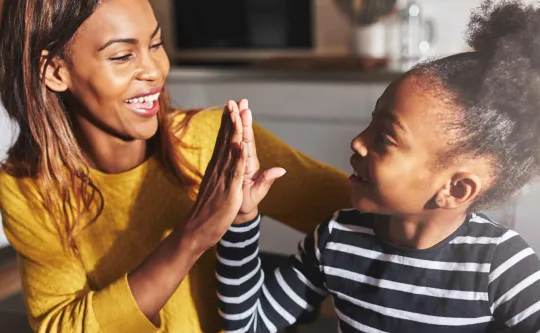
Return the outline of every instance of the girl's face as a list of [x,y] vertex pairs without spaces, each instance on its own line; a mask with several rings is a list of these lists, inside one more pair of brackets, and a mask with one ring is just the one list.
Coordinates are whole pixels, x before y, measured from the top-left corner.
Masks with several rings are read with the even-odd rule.
[[373,113],[373,119],[370,125],[352,141],[351,146],[354,153],[351,158],[351,164],[354,172],[350,179],[352,204],[355,208],[365,212],[372,212],[391,215],[412,216],[422,215],[437,208],[452,208],[467,206],[471,203],[481,190],[483,177],[477,177],[487,172],[486,163],[472,163],[465,160],[458,163],[450,162],[442,166],[438,165],[443,155],[447,152],[452,135],[447,129],[447,120],[452,119],[455,109],[432,93],[427,92],[424,85],[418,83],[418,79],[410,76],[396,81],[389,86],[380,98]]
[[159,110],[158,98],[169,70],[169,62],[161,42],[161,31],[148,0],[111,0],[103,2],[81,27],[73,39],[66,54],[65,62],[61,63],[56,80],[46,80],[49,88],[59,91],[69,91],[70,110],[74,113],[75,120],[84,130],[87,135],[97,135],[104,134],[126,140],[148,139],[156,133],[158,126],[157,114]]

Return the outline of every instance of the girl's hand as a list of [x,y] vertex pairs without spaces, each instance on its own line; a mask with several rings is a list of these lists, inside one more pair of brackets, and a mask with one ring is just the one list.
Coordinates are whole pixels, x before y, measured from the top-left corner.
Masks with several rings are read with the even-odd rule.
[[271,168],[263,172],[259,172],[260,164],[257,156],[253,129],[252,126],[253,122],[247,99],[243,99],[237,104],[233,102],[232,106],[240,115],[243,127],[242,134],[242,139],[247,155],[245,171],[243,178],[243,199],[238,216],[235,220],[234,224],[244,223],[254,219],[258,213],[258,205],[266,195],[274,181],[284,175],[286,171],[282,168]]
[[242,124],[236,103],[229,102],[223,112],[222,120],[213,154],[204,175],[195,204],[184,228],[182,238],[190,244],[191,248],[197,251],[205,251],[216,244],[222,237],[237,215],[241,206],[243,194],[242,187],[246,165],[247,151],[242,140]]

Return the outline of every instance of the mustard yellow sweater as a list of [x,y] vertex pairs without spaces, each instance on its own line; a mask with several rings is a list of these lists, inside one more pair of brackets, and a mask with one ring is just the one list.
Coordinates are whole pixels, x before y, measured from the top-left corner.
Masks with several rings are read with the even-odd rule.
[[[14,178],[4,173],[0,173],[0,204],[6,236],[19,254],[22,283],[31,325],[36,332],[59,333],[84,333],[219,332],[220,328],[217,307],[214,272],[215,251],[209,251],[200,259],[160,312],[160,327],[156,327],[139,311],[128,286],[126,274],[139,264],[189,211],[193,201],[184,189],[174,185],[157,159],[151,159],[134,169],[120,174],[105,174],[92,169],[91,175],[98,185],[104,197],[105,206],[98,220],[82,232],[77,241],[81,259],[66,253],[52,223],[43,210],[39,208],[38,195],[24,196],[20,190],[20,184],[31,180]],[[336,210],[349,205],[346,177],[343,173],[313,160],[292,149],[259,126],[255,125],[257,149],[262,167],[282,166],[289,172],[276,183],[260,208],[261,212],[306,233]],[[209,110],[196,114],[184,142],[202,149],[187,152],[191,162],[203,173],[211,156],[219,127],[221,114],[218,110]]]

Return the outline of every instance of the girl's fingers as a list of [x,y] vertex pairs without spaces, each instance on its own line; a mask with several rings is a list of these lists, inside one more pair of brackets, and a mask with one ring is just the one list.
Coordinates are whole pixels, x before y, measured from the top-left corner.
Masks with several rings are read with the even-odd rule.
[[231,169],[231,174],[230,189],[233,194],[237,191],[241,191],[243,182],[243,178],[246,165],[247,157],[247,151],[245,146],[242,141],[237,147],[235,157],[232,162]]
[[247,99],[243,99],[241,100],[240,100],[238,104],[240,112],[241,111],[249,108],[249,104]]
[[248,154],[248,158],[246,166],[246,174],[251,175],[258,171],[259,165],[257,156],[256,151],[255,139],[252,125],[253,123],[251,110],[247,109],[243,109],[240,113],[243,129],[243,141],[246,145],[246,149]]
[[252,196],[257,203],[261,201],[267,194],[275,180],[281,177],[286,173],[286,169],[276,167],[269,169],[262,173],[256,181],[252,190]]

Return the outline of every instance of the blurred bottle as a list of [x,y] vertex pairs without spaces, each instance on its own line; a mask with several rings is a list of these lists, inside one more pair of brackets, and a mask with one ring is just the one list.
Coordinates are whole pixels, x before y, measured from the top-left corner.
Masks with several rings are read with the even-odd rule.
[[392,17],[388,22],[386,31],[387,53],[390,68],[396,70],[407,70],[425,58],[432,45],[435,35],[435,27],[431,20],[424,18],[423,12],[421,7],[415,0],[398,0]]

